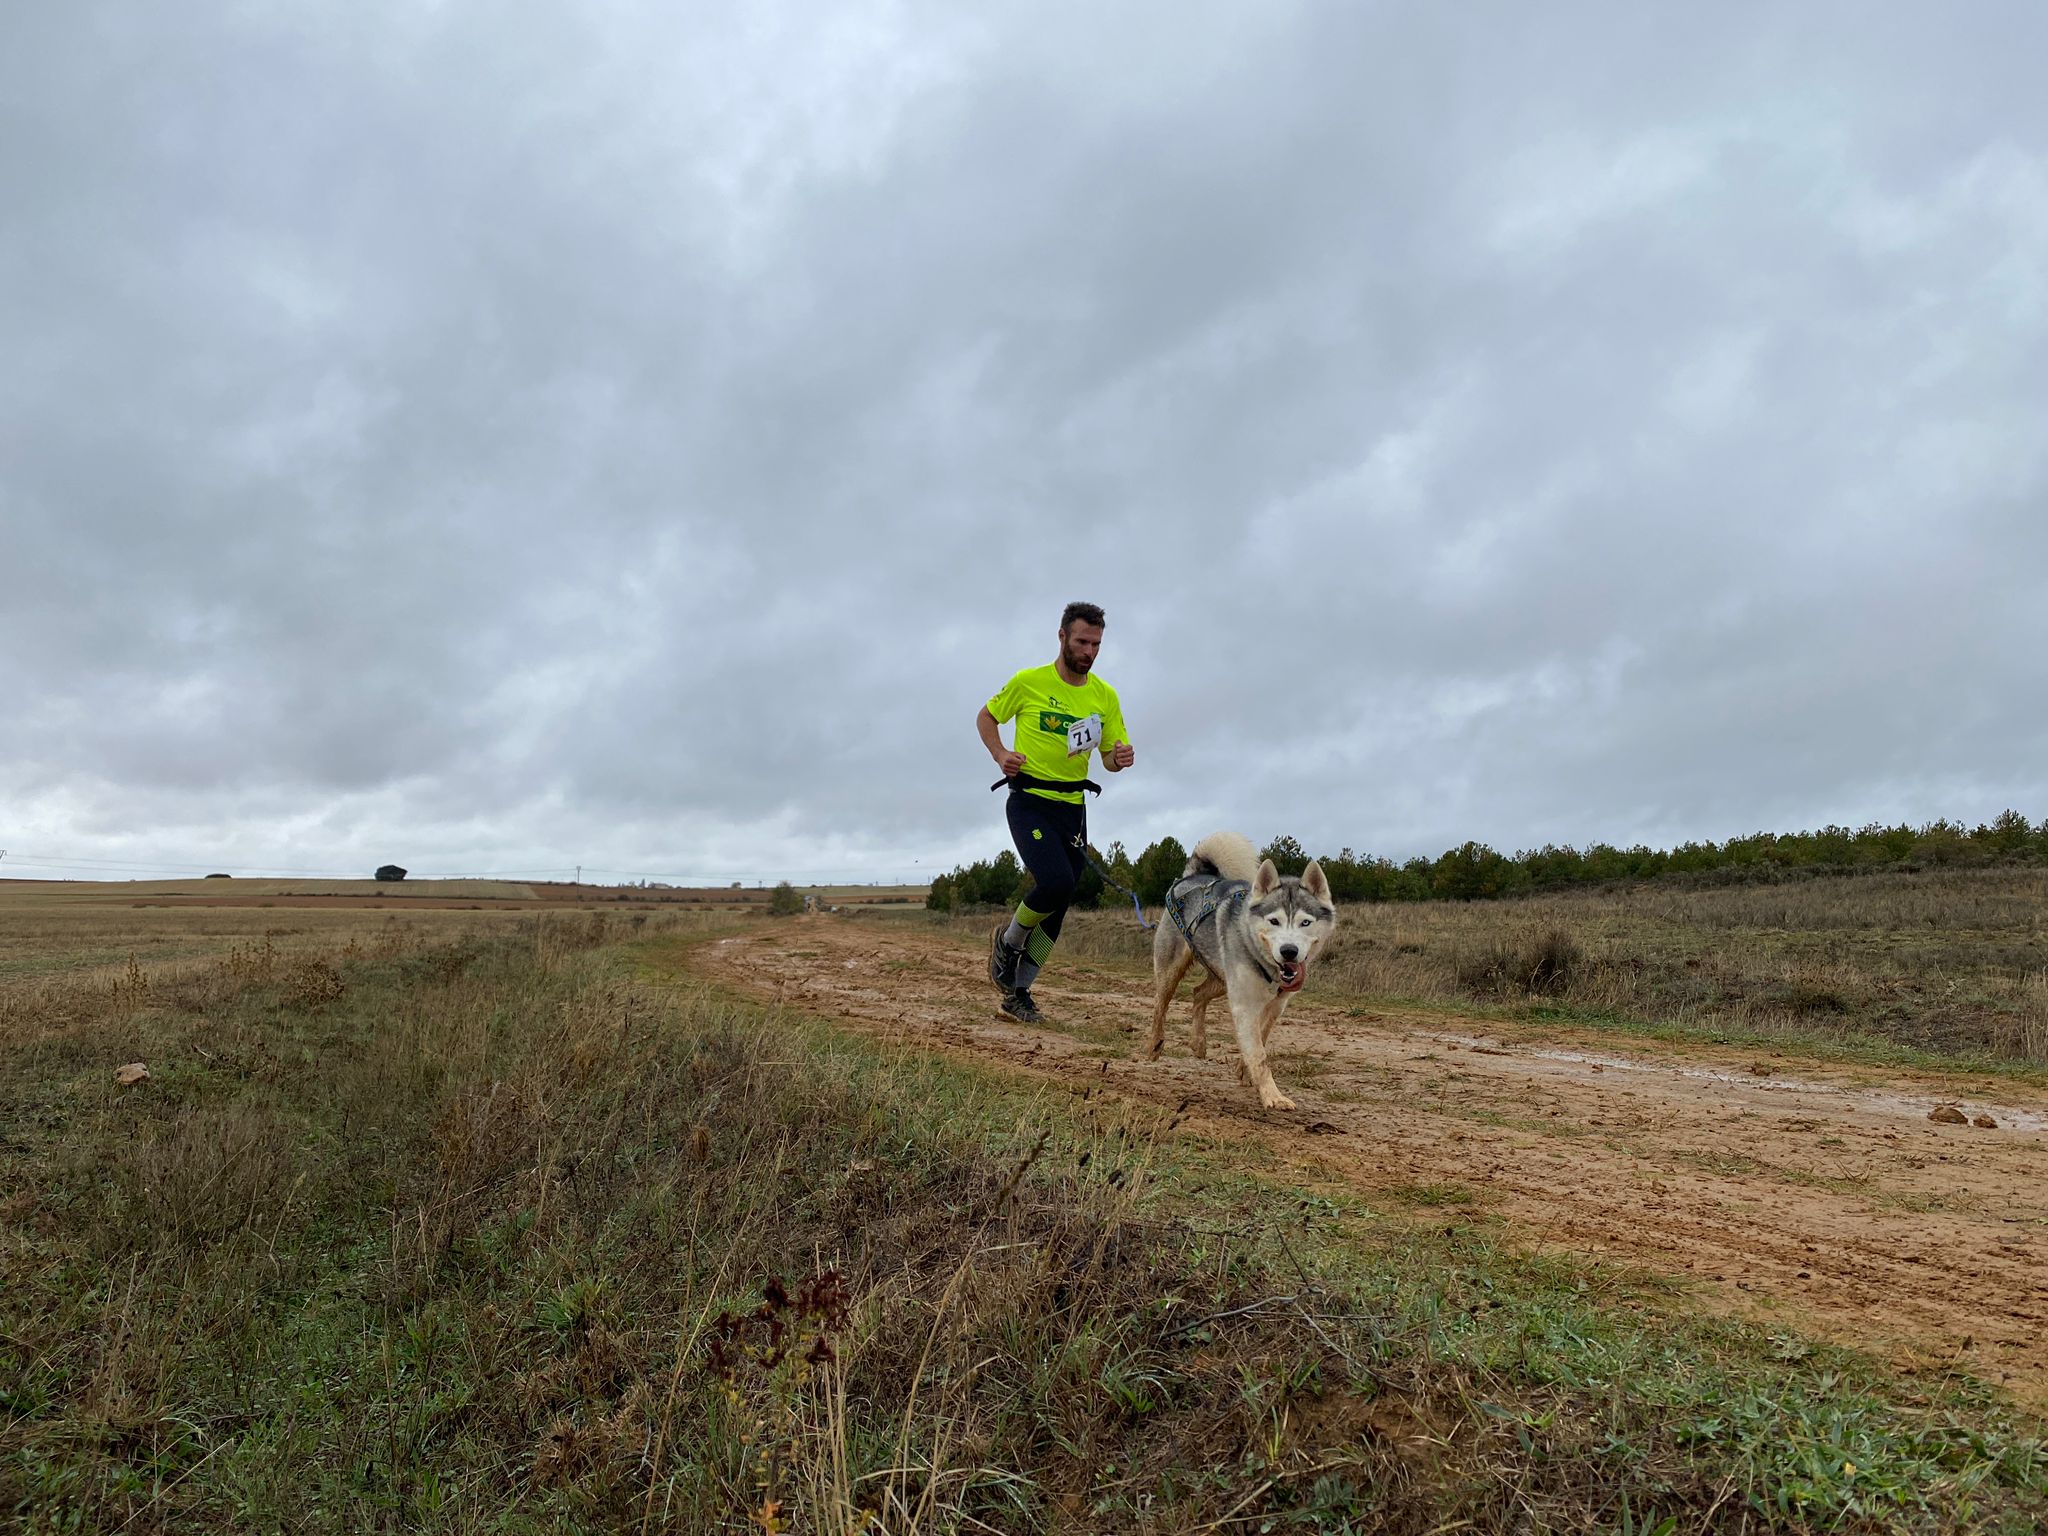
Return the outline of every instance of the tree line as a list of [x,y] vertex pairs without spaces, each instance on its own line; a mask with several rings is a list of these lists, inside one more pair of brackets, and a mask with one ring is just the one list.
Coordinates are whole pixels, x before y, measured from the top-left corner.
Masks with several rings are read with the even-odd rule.
[[[1432,859],[1417,856],[1402,862],[1356,854],[1349,847],[1319,860],[1339,901],[1485,900],[1610,883],[1687,876],[1734,879],[1769,878],[1786,871],[1841,872],[1887,868],[1961,868],[2003,863],[2048,863],[2048,817],[2036,825],[2009,809],[1993,820],[1973,827],[1943,819],[1919,826],[1871,824],[1856,830],[1832,825],[1810,832],[1753,834],[1720,842],[1687,842],[1672,849],[1556,846],[1505,854],[1470,840]],[[960,866],[933,881],[926,907],[942,911],[1013,904],[1029,887],[1029,877],[1012,851]],[[1103,854],[1109,874],[1148,906],[1159,905],[1189,857],[1179,841],[1168,836],[1131,859],[1118,842]],[[1279,835],[1260,851],[1284,874],[1300,874],[1311,858],[1300,841]],[[1082,879],[1075,904],[1085,908],[1123,902],[1092,867]]]

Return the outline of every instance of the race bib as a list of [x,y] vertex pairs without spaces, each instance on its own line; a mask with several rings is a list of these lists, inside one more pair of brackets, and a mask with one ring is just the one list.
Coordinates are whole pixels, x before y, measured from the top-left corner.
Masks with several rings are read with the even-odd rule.
[[1098,748],[1102,740],[1103,722],[1100,713],[1087,716],[1073,722],[1067,729],[1068,756],[1084,756]]

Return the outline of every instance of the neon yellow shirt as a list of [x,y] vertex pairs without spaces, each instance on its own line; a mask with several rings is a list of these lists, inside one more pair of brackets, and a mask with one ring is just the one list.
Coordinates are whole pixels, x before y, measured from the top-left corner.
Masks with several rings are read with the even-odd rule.
[[[1088,777],[1090,749],[1069,753],[1072,741],[1093,739],[1092,751],[1106,759],[1111,749],[1128,741],[1116,691],[1090,672],[1078,687],[1066,683],[1053,663],[1017,672],[987,704],[988,713],[1000,724],[1016,719],[1013,748],[1025,758],[1024,771],[1037,778],[1078,782]],[[1083,792],[1028,789],[1024,792],[1067,803],[1082,803]],[[1079,727],[1079,738],[1070,736]]]

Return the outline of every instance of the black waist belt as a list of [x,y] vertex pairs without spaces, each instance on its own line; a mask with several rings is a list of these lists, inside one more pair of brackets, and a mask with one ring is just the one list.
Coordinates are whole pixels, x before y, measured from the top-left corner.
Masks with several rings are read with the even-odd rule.
[[1071,780],[1050,780],[1021,771],[1005,778],[990,786],[992,792],[1007,787],[1015,792],[1027,789],[1040,789],[1064,792],[1088,791],[1100,795],[1102,791],[1101,786],[1089,779]]

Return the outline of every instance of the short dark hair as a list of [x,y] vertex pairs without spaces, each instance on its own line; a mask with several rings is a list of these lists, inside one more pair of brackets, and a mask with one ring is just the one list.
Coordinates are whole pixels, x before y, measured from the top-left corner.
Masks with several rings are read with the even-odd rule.
[[1064,634],[1076,620],[1101,628],[1105,626],[1104,612],[1100,606],[1085,602],[1069,602],[1063,611],[1059,630]]

